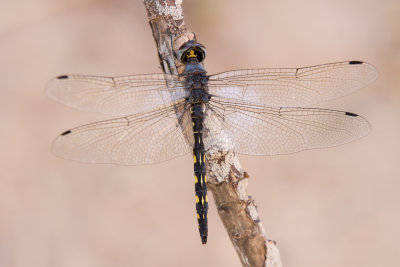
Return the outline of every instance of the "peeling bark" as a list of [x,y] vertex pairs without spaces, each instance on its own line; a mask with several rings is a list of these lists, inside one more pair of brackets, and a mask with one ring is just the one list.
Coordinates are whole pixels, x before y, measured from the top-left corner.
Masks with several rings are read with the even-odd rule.
[[[264,229],[259,218],[257,209],[254,201],[247,191],[249,176],[242,168],[233,150],[228,138],[221,137],[221,140],[213,140],[213,143],[208,142],[210,148],[206,153],[208,179],[207,184],[210,191],[212,192],[219,215],[238,254],[243,266],[257,266],[278,267],[282,266],[279,252],[274,241],[268,240]],[[182,44],[195,39],[195,34],[187,30],[183,20],[182,0],[143,0],[144,4],[147,10],[149,21],[157,47],[160,63],[165,73],[174,74],[182,74],[185,66],[177,60],[174,55]],[[205,121],[205,142],[207,138],[207,131],[217,131],[220,126],[211,119]]]

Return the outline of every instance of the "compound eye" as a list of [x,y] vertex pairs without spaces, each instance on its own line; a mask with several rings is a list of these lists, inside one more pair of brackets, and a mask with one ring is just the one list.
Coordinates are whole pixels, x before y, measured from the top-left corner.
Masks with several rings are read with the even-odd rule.
[[199,62],[201,62],[205,59],[206,55],[206,51],[200,48],[199,47],[197,54],[197,58]]

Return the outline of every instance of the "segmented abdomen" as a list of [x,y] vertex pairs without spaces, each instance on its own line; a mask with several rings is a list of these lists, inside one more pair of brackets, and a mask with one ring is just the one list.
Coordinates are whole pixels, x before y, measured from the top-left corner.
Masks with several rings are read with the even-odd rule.
[[194,146],[193,150],[194,160],[195,187],[196,199],[196,204],[197,218],[199,226],[199,230],[201,238],[203,244],[206,244],[207,240],[208,230],[207,218],[208,208],[207,189],[206,182],[206,175],[205,152],[203,140],[203,129],[204,113],[203,109],[202,104],[192,104],[191,109],[191,116],[193,125],[194,141]]

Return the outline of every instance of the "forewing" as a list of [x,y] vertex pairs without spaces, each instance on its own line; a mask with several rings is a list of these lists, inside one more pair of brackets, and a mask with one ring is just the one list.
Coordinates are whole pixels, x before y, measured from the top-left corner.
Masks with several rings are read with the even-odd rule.
[[210,76],[209,79],[209,90],[210,94],[234,100],[246,101],[276,107],[301,107],[336,98],[353,92],[365,86],[375,80],[377,76],[377,71],[375,67],[368,63],[359,61],[342,62],[301,68],[277,68],[249,69],[230,71]]
[[181,126],[179,125],[181,117],[186,117],[188,112],[182,103],[178,105],[149,112],[130,116],[93,123],[72,129],[63,133],[57,137],[53,144],[53,151],[60,157],[72,160],[89,163],[111,163],[129,165],[138,165],[155,163],[165,161],[186,154],[192,150],[186,139]]
[[109,77],[74,75],[65,75],[56,77],[49,82],[46,89],[48,96],[53,99],[64,104],[81,110],[119,116],[127,115],[150,111],[155,108],[165,107],[182,99],[188,96],[189,92],[185,90],[184,84],[184,80],[178,76],[163,74],[148,74],[144,75],[139,75],[119,77]]
[[370,127],[369,123],[362,117],[352,113],[347,112],[323,109],[307,108],[273,108],[263,105],[252,105],[242,102],[230,103],[218,98],[213,98],[209,105],[209,109],[212,110],[212,116],[219,119],[223,130],[216,132],[209,132],[216,139],[221,138],[221,135],[228,137],[233,146],[233,150],[241,154],[254,155],[268,155],[287,154],[309,149],[330,147],[339,145],[350,142],[368,134]]

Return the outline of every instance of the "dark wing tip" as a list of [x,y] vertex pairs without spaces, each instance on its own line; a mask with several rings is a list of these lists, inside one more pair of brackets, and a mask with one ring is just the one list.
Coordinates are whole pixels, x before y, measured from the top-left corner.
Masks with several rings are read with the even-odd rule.
[[365,62],[359,61],[349,61],[349,64],[352,65],[362,64]]
[[357,117],[360,116],[354,113],[349,112],[345,112],[345,115],[355,117]]
[[71,130],[68,130],[64,132],[60,135],[63,136],[67,135],[71,133]]
[[61,75],[56,77],[58,78],[56,79],[67,79],[70,77],[67,75]]

